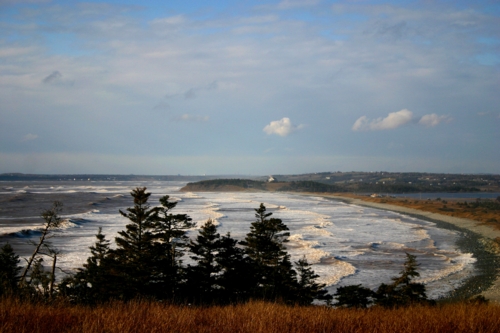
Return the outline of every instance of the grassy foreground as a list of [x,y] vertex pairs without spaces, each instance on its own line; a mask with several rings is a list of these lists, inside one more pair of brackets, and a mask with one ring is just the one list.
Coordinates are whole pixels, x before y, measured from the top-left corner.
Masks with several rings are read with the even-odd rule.
[[0,301],[0,332],[139,332],[246,332],[250,333],[269,332],[415,332],[423,333],[430,332],[442,333],[450,332],[500,332],[500,306],[459,303],[430,307],[419,306],[396,309],[373,308],[366,310],[336,309],[312,306],[304,307],[293,307],[270,303],[258,302],[232,306],[216,307],[197,307],[170,305],[140,301],[125,304],[117,302],[95,307],[88,307],[68,305],[53,305],[33,304],[8,299]]

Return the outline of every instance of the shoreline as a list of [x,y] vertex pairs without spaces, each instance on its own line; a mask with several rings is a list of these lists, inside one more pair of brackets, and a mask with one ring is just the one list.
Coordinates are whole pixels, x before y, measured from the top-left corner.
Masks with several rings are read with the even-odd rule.
[[500,276],[498,273],[497,267],[500,260],[500,246],[495,242],[495,238],[500,237],[500,231],[474,220],[433,213],[406,207],[382,203],[378,203],[366,201],[360,199],[341,196],[335,194],[303,193],[303,195],[312,196],[318,196],[340,201],[350,204],[395,212],[400,213],[435,223],[441,228],[452,229],[461,232],[462,236],[457,242],[457,246],[465,252],[472,252],[477,260],[476,265],[480,266],[479,270],[481,274],[471,277],[459,288],[452,294],[445,298],[450,300],[467,298],[476,295],[481,295],[493,302],[500,303]]

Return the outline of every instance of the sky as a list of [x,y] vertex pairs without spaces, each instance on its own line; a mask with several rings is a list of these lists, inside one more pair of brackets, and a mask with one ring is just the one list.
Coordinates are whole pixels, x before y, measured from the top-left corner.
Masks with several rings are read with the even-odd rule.
[[470,173],[500,173],[500,2],[491,0],[461,1],[363,1],[291,0],[223,1],[100,1],[0,0],[0,172],[170,175],[246,175],[291,174],[334,171],[380,171]]

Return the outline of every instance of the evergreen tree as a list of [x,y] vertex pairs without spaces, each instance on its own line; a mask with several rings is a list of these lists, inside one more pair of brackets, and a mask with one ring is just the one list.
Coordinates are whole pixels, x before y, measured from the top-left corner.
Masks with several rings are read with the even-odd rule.
[[140,188],[139,187],[132,190],[131,195],[134,199],[134,207],[127,208],[127,212],[120,211],[121,215],[129,219],[131,223],[126,225],[126,229],[119,232],[115,240],[117,246],[116,250],[112,251],[112,255],[115,259],[117,264],[116,268],[122,289],[122,298],[127,299],[142,295],[150,295],[155,292],[151,284],[151,269],[154,263],[154,237],[153,232],[156,210],[155,208],[150,208],[147,202],[151,194],[146,192],[146,187]]
[[219,299],[219,303],[235,303],[248,301],[252,295],[252,291],[256,290],[257,285],[257,281],[253,267],[253,262],[245,253],[244,249],[237,246],[238,241],[232,238],[229,232],[221,237],[219,241],[219,248],[215,258],[220,268],[220,275],[218,276],[217,283],[220,288]]
[[316,299],[326,301],[328,304],[332,298],[325,289],[325,284],[317,284],[316,279],[320,277],[313,271],[311,267],[312,265],[308,263],[304,255],[304,257],[295,263],[297,274],[297,289],[295,293],[296,302],[301,305],[309,305]]
[[373,299],[374,295],[373,291],[368,288],[364,287],[360,285],[347,285],[349,286],[339,287],[334,295],[337,301],[334,305],[338,307],[357,308],[366,308],[373,303]]
[[61,293],[68,297],[73,301],[79,303],[93,304],[106,301],[112,298],[119,298],[121,294],[119,282],[113,272],[113,267],[115,263],[113,259],[110,255],[110,241],[106,239],[102,232],[100,227],[96,236],[97,240],[95,244],[90,247],[91,255],[75,275],[64,279],[59,286]]
[[400,272],[400,276],[392,278],[394,282],[390,285],[382,284],[378,289],[376,295],[376,303],[388,307],[406,306],[407,305],[419,303],[429,303],[425,290],[425,284],[411,282],[414,278],[420,276],[417,270],[418,264],[415,256],[408,253],[406,253],[407,258],[404,264],[404,269]]
[[253,262],[255,274],[258,280],[258,285],[255,291],[255,296],[268,300],[290,302],[293,298],[293,291],[297,286],[296,273],[292,267],[289,256],[285,249],[284,243],[288,242],[289,232],[284,232],[290,229],[283,223],[281,219],[269,218],[273,213],[266,213],[265,205],[261,204],[259,208],[255,209],[257,221],[252,223],[250,230],[245,239],[241,244],[247,247],[245,251]]
[[15,254],[13,249],[11,245],[7,243],[1,248],[0,253],[0,297],[4,295],[11,295],[16,293],[19,279],[19,275],[21,268],[19,265],[19,256]]
[[185,272],[184,272],[181,259],[186,251],[190,240],[187,236],[187,231],[196,225],[188,215],[184,214],[172,214],[171,210],[175,208],[178,203],[169,201],[169,196],[167,195],[160,198],[161,207],[156,207],[154,222],[154,237],[157,242],[155,243],[154,252],[157,259],[153,268],[154,274],[156,292],[159,297],[174,300],[182,300],[183,295],[179,295],[180,288],[185,279]]
[[33,261],[29,274],[29,280],[27,284],[22,287],[23,291],[30,293],[32,298],[48,298],[50,295],[50,286],[52,279],[50,273],[46,271],[43,265],[43,257],[36,257]]
[[217,253],[219,252],[220,240],[220,235],[217,231],[216,225],[209,219],[201,228],[195,240],[190,241],[189,249],[192,254],[191,258],[196,262],[197,266],[189,266],[188,283],[192,302],[211,303],[217,302],[219,287],[217,282],[221,269],[216,260]]

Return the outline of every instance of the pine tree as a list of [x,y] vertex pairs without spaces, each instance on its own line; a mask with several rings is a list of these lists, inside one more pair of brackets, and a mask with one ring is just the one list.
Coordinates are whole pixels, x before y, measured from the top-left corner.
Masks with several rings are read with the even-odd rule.
[[115,240],[117,246],[116,250],[112,251],[112,255],[116,260],[118,265],[116,267],[122,289],[122,298],[127,299],[142,295],[146,295],[154,293],[154,289],[151,285],[151,274],[150,269],[154,264],[154,237],[153,232],[156,210],[155,208],[151,208],[147,202],[151,194],[146,192],[146,187],[140,188],[139,187],[132,190],[131,195],[134,199],[134,207],[127,208],[127,212],[120,211],[121,215],[129,219],[131,223],[126,225],[126,229],[119,232]]
[[366,308],[373,303],[373,299],[374,295],[373,291],[368,288],[364,287],[360,285],[347,285],[349,286],[339,287],[334,295],[337,301],[334,305],[338,307],[357,308]]
[[308,305],[312,303],[314,299],[326,301],[328,304],[332,298],[325,289],[325,285],[317,283],[316,279],[320,277],[313,271],[311,267],[312,265],[308,263],[304,255],[304,257],[295,263],[297,274],[297,289],[295,293],[295,300],[298,304],[303,305]]
[[404,264],[404,269],[400,272],[400,276],[392,278],[393,282],[391,285],[381,284],[376,293],[376,303],[388,307],[406,306],[411,304],[422,303],[429,303],[425,290],[425,285],[418,283],[414,283],[412,280],[420,275],[417,270],[418,264],[415,256],[408,253],[406,253],[407,258]]
[[159,199],[161,206],[156,208],[154,220],[154,237],[156,241],[154,249],[156,260],[153,269],[153,274],[155,282],[155,290],[159,298],[163,298],[171,300],[182,300],[183,296],[178,294],[185,277],[181,258],[184,256],[190,240],[187,236],[187,231],[196,225],[188,215],[184,214],[172,214],[171,211],[176,207],[177,203],[169,201],[169,196],[167,195]]
[[13,249],[11,245],[7,243],[1,248],[0,253],[0,297],[4,295],[12,295],[16,293],[19,279],[19,275],[21,268],[19,265],[19,256],[15,254]]
[[257,285],[252,261],[245,253],[244,249],[237,246],[238,241],[232,238],[229,232],[221,237],[219,241],[219,250],[215,258],[220,268],[221,272],[217,279],[217,283],[220,288],[219,299],[219,303],[225,304],[230,303],[236,303],[248,301],[252,295],[252,291],[256,290]]
[[110,254],[110,242],[102,233],[102,228],[99,228],[96,236],[97,240],[95,244],[90,247],[91,255],[74,276],[67,277],[60,283],[59,287],[60,291],[72,301],[79,303],[93,304],[106,301],[113,298],[119,298],[121,291],[120,285],[113,273],[114,261]]
[[190,241],[189,249],[192,254],[191,258],[195,261],[197,265],[188,267],[189,288],[192,302],[209,303],[217,302],[218,296],[217,294],[220,288],[217,284],[218,276],[220,273],[221,269],[216,260],[217,253],[219,252],[220,240],[220,235],[217,231],[216,225],[209,219],[201,228],[195,240]]
[[264,204],[261,204],[259,208],[255,209],[257,221],[252,223],[250,230],[245,239],[241,244],[246,246],[245,251],[253,262],[255,273],[258,280],[258,286],[255,292],[255,296],[268,300],[289,302],[293,294],[293,290],[296,286],[296,273],[293,269],[289,256],[285,249],[284,243],[288,242],[289,232],[284,232],[290,229],[283,223],[281,219],[269,218],[273,213],[267,213]]

